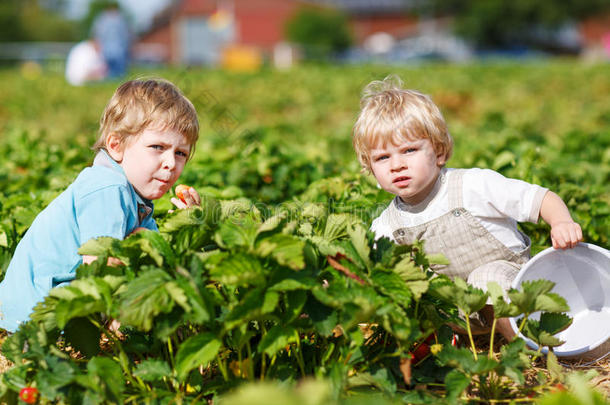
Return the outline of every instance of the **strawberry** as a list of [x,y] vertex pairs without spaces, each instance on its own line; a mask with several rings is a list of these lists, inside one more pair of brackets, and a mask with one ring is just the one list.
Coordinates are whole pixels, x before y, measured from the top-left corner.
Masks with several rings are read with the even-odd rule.
[[430,347],[427,343],[423,342],[413,350],[412,354],[414,363],[416,364],[420,362],[430,354]]
[[36,403],[39,395],[37,388],[33,387],[25,387],[20,390],[19,397],[21,400],[28,404],[32,404]]
[[181,184],[177,186],[176,185],[175,192],[176,196],[183,202],[186,203],[185,197],[185,193],[190,189],[190,187],[186,185]]

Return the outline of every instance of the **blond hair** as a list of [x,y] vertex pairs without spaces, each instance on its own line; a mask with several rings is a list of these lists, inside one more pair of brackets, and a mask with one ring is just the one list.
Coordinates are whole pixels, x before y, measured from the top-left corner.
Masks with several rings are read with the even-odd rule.
[[448,131],[447,126],[439,109],[428,96],[419,92],[403,88],[402,82],[396,75],[386,77],[383,81],[374,81],[365,87],[361,101],[361,110],[353,129],[353,145],[359,160],[363,168],[370,171],[371,167],[370,156],[370,151],[380,145],[385,146],[390,143],[397,144],[408,140],[429,139],[437,155],[444,155],[446,162],[452,154],[453,141]]
[[137,136],[143,131],[148,128],[159,130],[172,130],[184,135],[190,147],[190,156],[192,156],[199,133],[199,125],[196,110],[192,104],[175,85],[168,81],[161,79],[138,79],[123,83],[115,92],[108,103],[102,115],[100,122],[99,136],[93,148],[96,152],[106,148],[106,141],[111,134],[117,136],[123,147],[129,137]]

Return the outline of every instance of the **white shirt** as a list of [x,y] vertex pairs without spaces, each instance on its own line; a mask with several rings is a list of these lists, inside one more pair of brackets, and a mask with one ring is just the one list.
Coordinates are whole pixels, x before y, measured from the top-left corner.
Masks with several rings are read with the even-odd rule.
[[[519,180],[508,178],[492,170],[486,169],[472,168],[465,171],[462,181],[463,193],[463,207],[469,211],[490,233],[511,250],[518,251],[522,250],[527,244],[517,230],[517,222],[537,222],[543,198],[548,189]],[[410,227],[419,225],[435,219],[449,212],[448,189],[447,184],[454,169],[444,169],[441,173],[432,191],[423,201],[415,205],[407,205],[397,197],[391,202],[398,208],[401,224],[393,224],[387,208],[372,223],[371,230],[376,234],[376,238],[387,237],[394,241],[392,234],[399,227]]]
[[70,51],[66,60],[66,69],[65,73],[66,79],[69,83],[75,86],[84,85],[87,81],[100,79],[104,77],[106,70],[106,64],[101,54],[96,49],[91,41],[82,41],[74,46]]

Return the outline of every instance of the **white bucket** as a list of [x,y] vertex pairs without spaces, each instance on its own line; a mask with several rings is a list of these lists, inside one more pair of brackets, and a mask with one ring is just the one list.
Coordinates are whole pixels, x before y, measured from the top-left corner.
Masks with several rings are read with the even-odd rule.
[[[570,308],[568,315],[573,318],[573,322],[566,330],[554,335],[565,343],[552,349],[558,357],[570,358],[593,362],[601,359],[610,354],[610,251],[589,243],[581,243],[572,249],[562,250],[550,248],[539,253],[523,266],[513,283],[514,288],[519,289],[522,282],[540,279],[552,280],[556,284],[552,291],[565,298]],[[520,335],[532,349],[537,350],[538,346],[531,340]],[[515,318],[510,318],[510,323],[515,333],[519,333]],[[537,318],[540,314],[533,314],[532,318]],[[547,352],[549,348],[544,348],[543,352]]]

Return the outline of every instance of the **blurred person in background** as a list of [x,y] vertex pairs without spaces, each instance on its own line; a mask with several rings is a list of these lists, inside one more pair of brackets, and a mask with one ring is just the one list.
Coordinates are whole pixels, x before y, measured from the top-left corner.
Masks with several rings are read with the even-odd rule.
[[119,78],[125,75],[128,65],[131,40],[131,33],[126,18],[121,12],[117,2],[110,2],[103,12],[100,13],[94,20],[92,28],[92,36],[100,45],[102,54],[108,69],[108,78]]
[[99,44],[93,39],[78,42],[70,51],[66,60],[66,69],[65,73],[66,79],[71,85],[78,86],[86,84],[87,82],[101,80],[105,78],[107,74],[107,67],[103,56],[102,56]]

